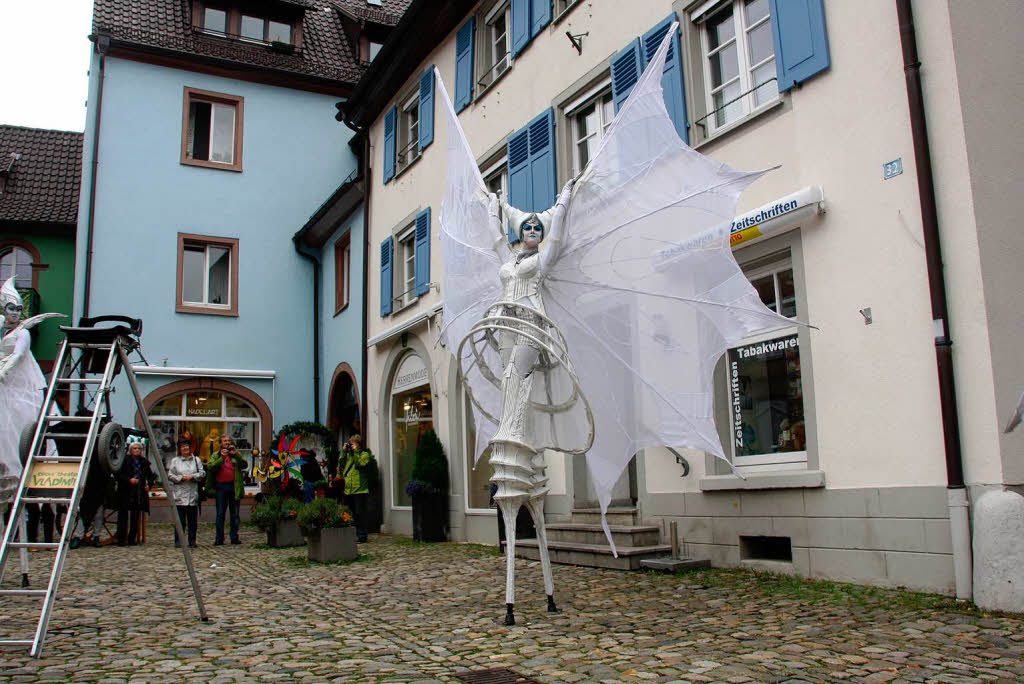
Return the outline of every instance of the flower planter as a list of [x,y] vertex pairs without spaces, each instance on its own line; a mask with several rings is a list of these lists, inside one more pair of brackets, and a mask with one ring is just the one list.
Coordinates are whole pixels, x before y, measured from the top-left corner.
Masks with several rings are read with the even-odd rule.
[[316,533],[310,535],[307,556],[309,560],[323,563],[340,560],[352,560],[359,556],[356,539],[356,528],[351,526],[339,528],[325,528]]
[[267,532],[267,540],[268,546],[275,548],[298,546],[304,545],[305,541],[297,522],[294,518],[279,521],[276,528]]
[[442,495],[423,495],[413,496],[413,532],[414,540],[428,542],[438,542],[447,540],[446,531],[447,512],[446,497]]

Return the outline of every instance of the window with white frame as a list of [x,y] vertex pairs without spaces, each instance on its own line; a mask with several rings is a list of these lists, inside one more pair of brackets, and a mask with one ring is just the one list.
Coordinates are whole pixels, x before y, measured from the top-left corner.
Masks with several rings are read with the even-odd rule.
[[415,222],[405,229],[396,237],[395,262],[395,269],[394,302],[397,309],[406,306],[417,300],[415,292]]
[[399,114],[399,150],[397,154],[397,171],[399,172],[408,166],[420,156],[419,140],[419,99],[418,90],[403,102]]
[[237,293],[238,275],[238,239],[220,238],[179,233],[178,245],[177,292],[176,311],[183,313],[210,313],[224,315],[237,315],[238,309]]
[[773,38],[768,0],[730,0],[706,15],[700,30],[703,62],[708,128],[712,132],[737,120],[778,98]]
[[496,194],[500,200],[507,197],[508,176],[507,171],[507,158],[503,156],[499,160],[480,170],[483,177],[485,185],[490,193]]
[[[789,469],[803,469],[807,462],[807,446],[804,399],[798,329],[794,326],[786,326],[758,334],[729,349],[726,355],[726,366],[730,448],[734,465],[749,471]],[[757,263],[745,273],[767,307],[784,316],[795,319],[798,315],[796,286],[792,263],[788,253],[784,256]]]
[[588,91],[566,107],[566,115],[569,120],[572,149],[573,176],[578,175],[596,153],[615,115],[615,111],[609,79]]
[[33,261],[32,255],[26,250],[19,247],[12,247],[0,249],[0,285],[11,278],[15,278],[15,287],[24,289],[33,287],[33,271],[32,267]]
[[576,6],[576,5],[580,4],[580,0],[555,0],[554,5],[554,16],[557,18]]
[[484,15],[482,24],[483,30],[482,51],[480,62],[480,75],[478,82],[481,90],[486,89],[511,66],[511,57],[509,47],[509,29],[511,25],[511,12],[509,0],[500,0],[488,11]]

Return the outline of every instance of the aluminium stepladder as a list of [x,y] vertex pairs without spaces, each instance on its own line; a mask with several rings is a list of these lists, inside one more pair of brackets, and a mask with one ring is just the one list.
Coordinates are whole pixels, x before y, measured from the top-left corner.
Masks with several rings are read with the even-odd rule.
[[[121,370],[125,372],[148,439],[150,459],[165,490],[169,492],[167,474],[161,457],[155,451],[156,440],[127,354],[139,349],[142,321],[120,316],[81,318],[78,327],[60,326],[65,334],[30,442],[27,428],[23,441],[24,472],[11,507],[11,514],[0,548],[0,601],[32,601],[24,610],[38,610],[38,620],[32,638],[0,638],[0,647],[27,647],[34,658],[40,655],[57,592],[87,473],[93,458],[109,459],[108,468],[116,465],[123,456],[124,439],[119,426],[111,422],[109,394],[113,391],[113,382]],[[18,589],[2,586],[4,571],[13,551],[31,548],[54,553],[46,589],[26,586],[27,575]],[[23,523],[27,504],[67,505],[67,514],[59,541],[47,543],[28,542]],[[92,410],[87,408],[72,416],[60,415],[56,408],[57,395],[64,393],[84,407],[88,392],[92,392]],[[207,619],[188,544],[181,545],[201,620]],[[171,515],[179,540],[187,539],[177,515]],[[47,443],[57,444],[57,455],[47,454]],[[101,449],[95,454],[98,441]]]

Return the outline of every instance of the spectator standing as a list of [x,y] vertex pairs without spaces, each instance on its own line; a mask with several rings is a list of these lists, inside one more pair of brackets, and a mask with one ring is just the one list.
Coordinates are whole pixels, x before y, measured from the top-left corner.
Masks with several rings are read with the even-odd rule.
[[239,533],[239,510],[244,487],[243,483],[244,473],[247,466],[245,459],[238,452],[230,435],[220,435],[220,449],[210,455],[207,472],[207,488],[216,492],[216,528],[215,545],[223,545],[225,514],[230,512],[230,539],[232,544],[240,544]]
[[367,524],[369,489],[369,481],[366,474],[367,469],[376,466],[372,453],[367,449],[362,449],[362,437],[356,433],[343,447],[343,454],[344,458],[341,468],[341,475],[344,479],[344,502],[352,511],[357,532],[357,541],[362,543],[367,541]]
[[100,547],[100,531],[102,526],[104,514],[104,501],[110,476],[102,466],[98,457],[94,457],[90,460],[90,465],[82,495],[77,519],[70,544],[71,549],[77,548],[84,540],[86,536],[90,536],[92,546]]
[[[168,478],[170,482],[170,493],[174,501],[180,522],[187,535],[189,548],[196,548],[199,501],[198,495],[199,485],[206,477],[202,463],[198,457],[192,453],[191,441],[186,438],[178,440],[178,453],[171,461],[168,470]],[[175,530],[175,546],[180,547],[181,542]]]
[[150,484],[153,480],[153,473],[149,462],[144,453],[145,439],[132,435],[126,438],[128,454],[117,474],[118,484],[118,501],[119,505],[117,527],[118,546],[125,546],[139,543],[140,522],[143,514],[149,513],[149,494]]

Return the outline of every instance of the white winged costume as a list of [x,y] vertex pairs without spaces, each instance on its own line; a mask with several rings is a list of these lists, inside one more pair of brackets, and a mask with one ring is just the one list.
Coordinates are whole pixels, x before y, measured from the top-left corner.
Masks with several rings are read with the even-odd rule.
[[[729,236],[738,195],[762,173],[737,171],[689,148],[679,137],[664,104],[661,79],[674,25],[609,127],[596,153],[576,182],[557,235],[545,235],[540,251],[555,247],[558,253],[542,259],[538,287],[546,322],[537,326],[567,349],[568,359],[541,357],[532,374],[525,431],[532,448],[586,454],[588,470],[603,511],[607,509],[614,484],[640,449],[664,445],[695,448],[726,458],[713,419],[713,370],[725,349],[758,330],[793,323],[766,308],[731,254]],[[501,345],[486,343],[487,333],[479,322],[495,315],[494,305],[507,297],[499,272],[514,257],[507,242],[496,247],[484,183],[439,75],[435,72],[447,125],[448,169],[441,221],[444,262],[442,339],[457,359],[472,398],[477,458],[494,439],[503,415],[512,408],[503,404]],[[591,412],[594,432],[589,434]]]

